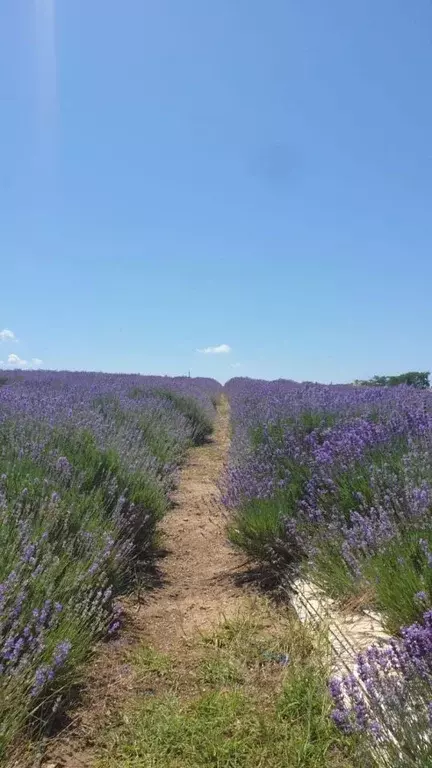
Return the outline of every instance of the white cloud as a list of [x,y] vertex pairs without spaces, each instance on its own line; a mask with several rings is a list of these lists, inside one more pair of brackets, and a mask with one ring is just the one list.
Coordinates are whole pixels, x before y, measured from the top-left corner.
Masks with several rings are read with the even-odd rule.
[[231,367],[235,369],[241,367],[242,364],[239,362],[234,362],[236,363],[231,363],[230,366]]
[[9,354],[7,362],[10,365],[18,366],[23,367],[27,366],[27,361],[20,358],[19,357],[18,355],[14,354]]
[[41,359],[37,358],[32,358],[32,360],[31,362],[33,367],[40,367],[43,363],[43,361]]
[[14,332],[8,329],[3,329],[5,330],[0,331],[0,341],[15,341],[17,340],[15,335]]
[[231,347],[226,344],[222,344],[217,346],[210,346],[202,349],[198,349],[197,351],[204,354],[227,354],[231,352]]

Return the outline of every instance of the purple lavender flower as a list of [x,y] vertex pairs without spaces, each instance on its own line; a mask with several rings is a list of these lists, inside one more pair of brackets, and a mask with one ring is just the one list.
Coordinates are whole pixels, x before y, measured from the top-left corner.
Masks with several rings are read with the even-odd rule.
[[41,665],[36,671],[33,685],[31,689],[31,695],[33,698],[39,695],[48,683],[53,681],[55,674],[54,669],[48,665]]
[[116,620],[109,625],[108,630],[108,634],[111,635],[115,634],[119,629],[120,629],[121,625],[120,621]]
[[53,666],[56,668],[63,666],[70,652],[72,645],[67,639],[56,646],[53,656]]
[[55,467],[58,472],[66,476],[70,475],[72,471],[72,466],[66,456],[60,456],[57,460]]

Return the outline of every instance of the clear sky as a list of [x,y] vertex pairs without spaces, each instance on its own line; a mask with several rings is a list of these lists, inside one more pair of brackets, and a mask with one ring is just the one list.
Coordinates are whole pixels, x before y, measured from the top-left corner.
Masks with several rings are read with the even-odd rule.
[[[432,5],[430,0],[217,0],[1,0],[0,13],[0,360],[43,360],[43,367],[216,376],[222,381],[234,375],[332,381],[432,367]],[[224,345],[218,354],[196,351]]]

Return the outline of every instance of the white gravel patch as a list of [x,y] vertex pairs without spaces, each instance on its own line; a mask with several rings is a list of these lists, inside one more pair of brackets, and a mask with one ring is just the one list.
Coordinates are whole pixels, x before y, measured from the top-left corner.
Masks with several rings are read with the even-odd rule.
[[327,627],[329,642],[333,652],[335,674],[344,674],[347,670],[351,672],[358,653],[364,650],[373,644],[388,640],[390,635],[384,631],[380,615],[370,611],[361,611],[354,613],[343,613],[338,609],[336,601],[328,597],[311,582],[299,578],[294,584],[295,593],[292,598],[292,602],[297,614],[302,622],[314,622]]

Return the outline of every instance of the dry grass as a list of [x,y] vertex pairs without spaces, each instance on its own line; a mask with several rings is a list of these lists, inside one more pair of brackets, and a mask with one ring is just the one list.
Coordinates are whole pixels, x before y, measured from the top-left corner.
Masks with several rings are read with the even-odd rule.
[[197,637],[190,647],[190,658],[178,660],[144,646],[133,654],[130,661],[135,667],[143,688],[115,718],[99,740],[99,768],[235,768],[312,768],[336,766],[347,768],[354,765],[359,744],[348,743],[334,727],[329,717],[331,705],[327,692],[328,658],[326,640],[319,634],[312,635],[288,610],[275,609],[263,598],[255,598],[236,616],[220,624],[213,632]]

